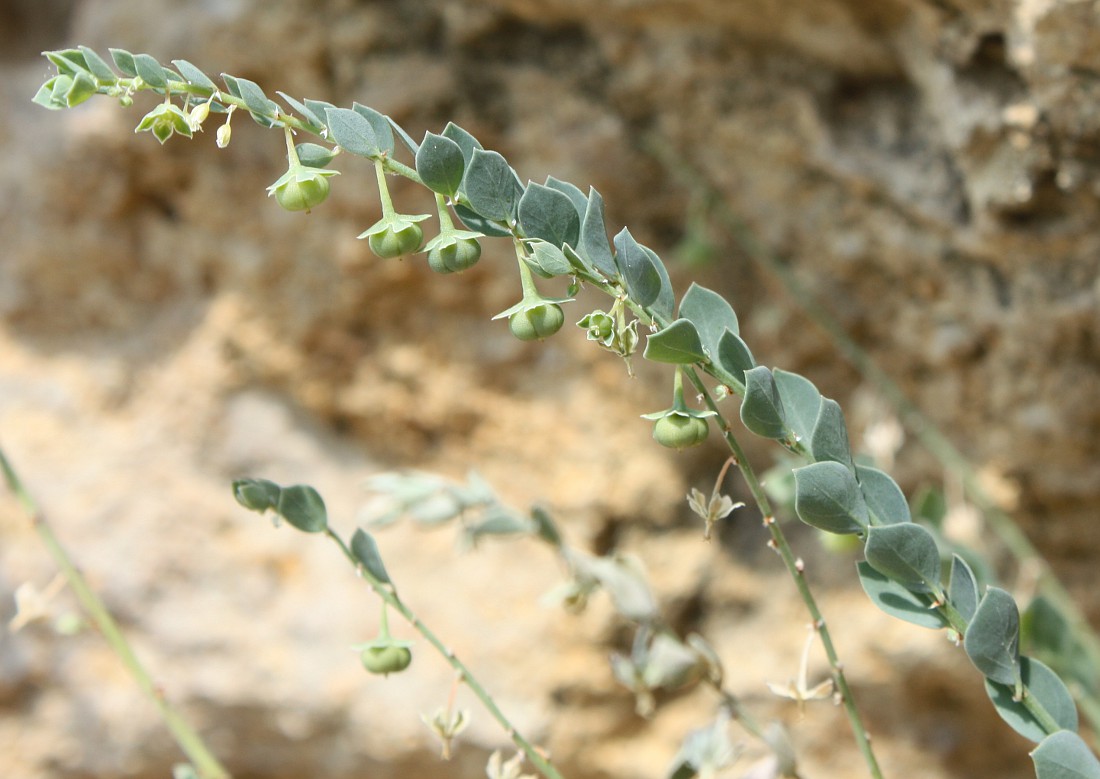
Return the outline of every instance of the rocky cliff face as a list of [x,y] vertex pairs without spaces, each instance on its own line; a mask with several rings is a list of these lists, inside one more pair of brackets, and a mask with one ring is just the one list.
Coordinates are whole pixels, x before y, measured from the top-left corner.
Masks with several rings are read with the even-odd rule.
[[[293,2],[17,2],[0,48],[3,256],[0,266],[0,434],[67,541],[173,693],[193,711],[241,776],[474,776],[500,736],[482,715],[453,768],[440,767],[416,715],[444,703],[449,673],[421,648],[416,675],[366,681],[342,647],[373,634],[376,606],[323,547],[241,516],[225,484],[245,473],[316,484],[350,526],[364,475],[409,465],[460,476],[473,465],[518,505],[546,499],[579,544],[638,550],[662,591],[664,607],[718,641],[747,699],[789,722],[812,777],[860,775],[839,712],[817,706],[802,719],[762,691],[794,673],[805,621],[748,517],[726,533],[727,549],[701,545],[681,502],[688,485],[705,486],[720,464],[718,450],[676,458],[654,450],[638,414],[665,405],[666,383],[649,370],[635,381],[573,331],[535,348],[518,344],[487,317],[513,303],[518,293],[499,247],[472,273],[440,280],[416,262],[378,263],[354,237],[377,218],[369,168],[348,162],[328,204],[308,216],[281,212],[262,192],[281,172],[281,139],[238,118],[229,149],[215,150],[211,135],[162,147],[130,130],[141,114],[99,101],[57,116],[28,102],[47,70],[37,51],[77,43],[128,48],[254,79],[272,92],[374,105],[418,136],[454,119],[534,181],[551,174],[603,192],[613,226],[624,224],[672,264],[680,288],[694,277],[730,296],[758,360],[804,373],[846,406],[855,439],[873,419],[857,400],[872,391],[730,235],[692,220],[693,211],[717,212],[698,187],[714,188],[747,233],[796,274],[960,448],[1019,488],[1018,516],[1094,614],[1100,603],[1085,590],[1099,540],[1091,529],[1100,481],[1097,237],[1100,41],[1096,2],[673,1]],[[636,720],[603,659],[624,633],[599,606],[579,621],[534,606],[560,575],[539,549],[495,546],[459,557],[446,534],[384,533],[380,543],[406,596],[485,673],[509,710],[555,752],[570,776],[653,776],[715,705],[702,694],[675,697],[651,724]],[[814,554],[811,537],[801,539],[890,774],[931,777],[1028,776],[1026,747],[994,722],[976,676],[939,640],[877,614],[852,587],[850,561]],[[8,776],[163,776],[174,752],[94,635],[64,640],[30,629],[0,639],[0,754]],[[3,512],[0,589],[52,576],[31,532]],[[913,446],[902,449],[897,472],[907,488],[943,474]],[[704,267],[676,266],[676,258],[705,239],[712,257]],[[428,211],[419,194],[397,187],[394,195],[413,212]]]

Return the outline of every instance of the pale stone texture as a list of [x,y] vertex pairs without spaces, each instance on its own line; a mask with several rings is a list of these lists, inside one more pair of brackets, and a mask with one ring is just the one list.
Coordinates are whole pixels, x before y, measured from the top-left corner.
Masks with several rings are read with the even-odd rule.
[[[64,45],[118,46],[254,79],[270,92],[378,107],[418,136],[452,119],[507,156],[524,178],[560,177],[604,193],[613,230],[624,224],[668,259],[679,289],[693,276],[731,297],[758,360],[804,373],[846,406],[857,442],[878,406],[848,401],[874,394],[743,251],[712,227],[716,262],[698,271],[675,266],[690,208],[701,204],[651,152],[657,146],[697,167],[759,241],[811,286],[845,327],[974,461],[1010,479],[1020,493],[1019,517],[1091,609],[1098,470],[1097,140],[1100,129],[1100,33],[1095,2],[632,1],[326,2],[18,2],[0,54],[0,222],[0,441],[161,682],[242,777],[482,776],[485,756],[505,739],[480,708],[453,764],[442,765],[418,716],[446,702],[451,673],[421,642],[413,672],[383,680],[365,677],[346,646],[374,635],[378,606],[324,542],[279,529],[235,507],[227,482],[244,474],[317,485],[344,530],[352,528],[364,476],[405,465],[461,477],[475,466],[515,505],[546,501],[578,546],[634,550],[645,561],[673,623],[708,634],[730,666],[730,685],[750,704],[789,723],[808,776],[846,778],[863,774],[840,710],[819,703],[801,717],[763,687],[794,675],[807,620],[748,510],[711,546],[702,543],[681,499],[690,484],[705,489],[722,461],[718,447],[676,457],[657,450],[638,414],[667,405],[666,372],[643,365],[632,382],[614,356],[596,353],[574,328],[539,346],[520,345],[488,317],[516,301],[508,247],[488,244],[482,266],[458,277],[436,278],[418,261],[379,263],[353,238],[378,217],[370,168],[340,159],[330,201],[310,215],[282,213],[262,190],[281,174],[282,139],[237,115],[229,149],[214,149],[214,122],[192,143],[131,134],[141,112],[98,100],[67,114],[48,114],[28,101],[48,70],[34,52]],[[611,681],[605,656],[630,638],[602,599],[580,618],[537,607],[562,571],[535,542],[492,543],[460,555],[452,532],[419,533],[404,525],[378,534],[388,564],[404,595],[489,684],[503,706],[576,777],[660,776],[687,730],[704,724],[716,701],[702,691],[670,697],[650,724],[636,718],[629,695]],[[817,553],[813,537],[797,533],[889,776],[1028,777],[1027,745],[998,723],[967,660],[938,636],[879,615],[854,585],[850,560]],[[0,775],[15,777],[165,776],[177,755],[160,725],[94,633],[61,639],[40,625],[0,638]],[[0,590],[7,598],[23,580],[46,585],[55,569],[6,498],[0,516]],[[907,445],[895,470],[906,489],[942,476],[927,456]],[[395,181],[394,197],[410,213],[430,211],[430,200]],[[752,446],[761,465],[775,452]]]

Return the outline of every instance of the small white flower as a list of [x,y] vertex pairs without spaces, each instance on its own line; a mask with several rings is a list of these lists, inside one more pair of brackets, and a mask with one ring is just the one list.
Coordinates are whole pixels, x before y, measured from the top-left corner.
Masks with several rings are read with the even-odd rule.
[[503,763],[501,753],[498,749],[490,757],[486,769],[487,779],[538,779],[532,774],[519,774],[524,760],[522,753],[518,753],[511,759]]

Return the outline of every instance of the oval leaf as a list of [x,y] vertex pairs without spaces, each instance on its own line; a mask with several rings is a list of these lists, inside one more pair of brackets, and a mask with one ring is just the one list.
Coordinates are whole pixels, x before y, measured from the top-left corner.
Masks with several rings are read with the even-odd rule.
[[973,664],[988,678],[1005,685],[1015,686],[1020,674],[1019,651],[1020,618],[1017,605],[1011,595],[1002,589],[989,586],[967,628],[964,640],[964,647]]
[[765,438],[780,439],[787,437],[789,431],[785,419],[784,408],[770,370],[764,366],[759,366],[745,372],[745,394],[741,404],[740,415],[743,423],[750,431]]
[[604,206],[602,197],[594,188],[590,188],[587,209],[582,224],[580,242],[577,248],[579,253],[593,266],[609,280],[617,277],[618,271],[607,235],[604,214]]
[[281,488],[273,482],[262,479],[241,479],[233,482],[233,488],[234,496],[240,505],[250,510],[262,513],[276,508],[278,504]]
[[[1034,658],[1020,657],[1020,677],[1026,688],[1026,694],[1033,697],[1051,716],[1060,728],[1076,732],[1078,725],[1078,716],[1075,702],[1066,685],[1056,673],[1047,666]],[[1037,743],[1043,740],[1047,733],[1030,712],[1023,701],[1014,700],[1015,687],[994,682],[987,678],[985,684],[987,692],[999,716],[1019,734]]]
[[540,239],[558,248],[565,244],[573,245],[577,243],[580,229],[580,218],[573,203],[567,195],[555,189],[532,182],[526,188],[519,202],[518,209],[518,218],[520,227],[526,237]]
[[938,546],[932,534],[924,527],[911,523],[876,526],[869,528],[865,552],[866,559],[874,568],[895,581],[919,591],[930,590],[937,593],[940,589],[941,564]]
[[749,348],[739,336],[728,330],[722,334],[719,340],[717,361],[724,370],[731,374],[744,385],[745,381],[745,372],[755,367],[755,361]]
[[807,524],[832,533],[843,534],[861,533],[866,529],[868,522],[867,507],[859,490],[859,486],[851,472],[840,464],[830,461],[826,461],[794,469],[795,487],[795,509],[800,519]]
[[392,156],[395,146],[393,133],[390,121],[384,115],[372,108],[353,101],[353,110],[368,121],[373,132],[376,143],[381,153],[388,156]]
[[782,399],[789,427],[795,434],[798,440],[808,447],[820,412],[822,396],[811,381],[796,373],[775,369],[772,373]]
[[980,597],[977,582],[972,570],[965,560],[957,555],[953,555],[948,596],[952,605],[964,618],[969,624],[976,612]]
[[642,246],[636,241],[625,226],[613,239],[616,250],[615,260],[629,296],[641,306],[648,306],[658,299],[662,284],[659,272]]
[[130,52],[126,50],[114,48],[109,48],[108,50],[111,57],[116,66],[126,76],[133,77],[137,76],[137,72],[134,55]]
[[[317,127],[324,127],[324,120],[317,113],[295,98],[281,91],[275,92],[308,122]],[[172,61],[178,65],[180,61]]]
[[679,319],[657,333],[649,336],[644,354],[645,359],[657,362],[676,364],[689,364],[707,360],[699,336],[693,324],[686,319]]
[[133,63],[139,77],[148,84],[154,87],[163,88],[167,86],[167,81],[168,75],[165,70],[155,58],[147,54],[138,54],[133,56]]
[[463,188],[469,205],[477,214],[489,220],[506,221],[511,219],[516,208],[522,189],[507,161],[497,152],[474,149],[466,169]]
[[465,159],[462,151],[458,144],[449,138],[428,132],[425,136],[416,154],[415,161],[416,170],[424,184],[433,191],[448,197],[453,197],[459,190],[465,169]]
[[739,331],[738,319],[731,305],[719,294],[693,282],[680,302],[679,316],[691,320],[699,333],[703,345],[711,356],[717,356],[719,352],[719,342],[726,329],[736,335]]
[[353,555],[356,559],[373,578],[385,584],[392,584],[387,572],[383,564],[379,550],[372,536],[362,529],[357,529],[352,536],[350,547]]
[[929,595],[914,592],[888,578],[865,562],[858,562],[857,569],[861,585],[872,602],[887,614],[916,625],[932,629],[943,629],[950,626],[948,621],[938,610],[931,608],[932,600]]
[[442,136],[454,141],[462,151],[465,162],[468,165],[472,158],[474,151],[483,148],[481,144],[475,137],[465,130],[452,122],[449,122],[442,132]]
[[905,496],[893,478],[881,470],[867,466],[856,465],[856,475],[869,508],[879,524],[894,524],[912,521],[910,511]]
[[675,306],[675,298],[669,275],[663,262],[657,254],[650,248],[642,246],[643,251],[647,254],[658,274],[660,281],[660,289],[657,297],[649,307],[650,311],[654,313],[664,320],[669,320],[673,318]]
[[547,187],[558,191],[566,195],[573,204],[578,220],[578,227],[585,214],[587,209],[587,198],[581,190],[575,185],[569,182],[560,180],[552,176],[548,176],[545,183]]
[[1036,770],[1037,779],[1100,779],[1100,763],[1080,736],[1068,730],[1063,730],[1047,736],[1031,754]]
[[531,245],[530,256],[524,258],[528,265],[541,275],[548,278],[572,273],[574,269],[572,265],[560,248],[546,241],[536,240]]
[[330,107],[324,109],[328,130],[328,138],[350,153],[366,157],[374,157],[380,153],[377,141],[370,123],[363,116],[350,109]]
[[111,68],[109,64],[105,61],[93,50],[85,46],[80,46],[79,49],[83,56],[89,71],[98,79],[104,81],[113,82],[117,80],[117,76]]
[[810,440],[810,451],[816,461],[830,460],[843,464],[850,469],[854,469],[845,421],[842,409],[836,401],[822,397],[818,414]]
[[289,524],[304,532],[311,533],[323,532],[327,526],[327,512],[322,498],[315,489],[307,485],[295,485],[282,489],[276,510]]
[[272,125],[278,112],[278,106],[268,98],[258,84],[250,80],[237,77],[236,83],[240,96],[245,102],[253,119],[262,126],[268,127]]

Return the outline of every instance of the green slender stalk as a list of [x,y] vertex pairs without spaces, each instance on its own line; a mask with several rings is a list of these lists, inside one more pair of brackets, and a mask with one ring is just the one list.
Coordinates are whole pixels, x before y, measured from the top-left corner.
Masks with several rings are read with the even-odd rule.
[[394,589],[376,578],[361,564],[341,537],[329,528],[325,528],[325,533],[340,549],[359,574],[382,600],[405,618],[408,623],[424,637],[455,670],[493,718],[500,724],[508,736],[527,759],[546,779],[562,779],[561,775],[545,756],[519,732],[469,669],[400,598]]
[[708,408],[715,413],[723,437],[763,517],[763,523],[771,536],[770,545],[779,555],[788,571],[812,620],[826,654],[836,688],[840,695],[859,750],[873,779],[884,779],[871,745],[871,741],[856,704],[826,622],[806,581],[803,562],[795,556],[783,531],[775,517],[767,494],[711,393],[693,368],[687,367],[685,372],[692,384],[702,396]]
[[[954,444],[909,398],[901,388],[847,332],[837,319],[817,300],[813,292],[787,267],[762,246],[744,222],[735,215],[728,204],[698,170],[689,169],[682,158],[670,159],[665,146],[652,142],[649,149],[690,187],[701,192],[718,213],[718,223],[751,260],[777,280],[791,302],[827,335],[837,349],[894,409],[903,424],[943,466],[945,470],[959,476],[965,493],[980,510],[985,522],[1021,568],[1036,571],[1038,589],[1066,619],[1076,640],[1094,669],[1100,669],[1100,638],[1075,600],[1059,579],[1049,563],[1009,514],[1003,510],[982,484],[976,468]],[[1096,691],[1077,684],[1070,688],[1094,730],[1100,731],[1100,699]]]
[[121,630],[102,601],[89,585],[50,527],[37,505],[25,488],[4,453],[0,449],[0,465],[7,484],[32,523],[39,537],[61,571],[87,614],[143,692],[154,705],[173,737],[202,779],[229,779],[230,775],[208,748],[201,737],[166,698],[163,691],[155,682],[135,654]]

